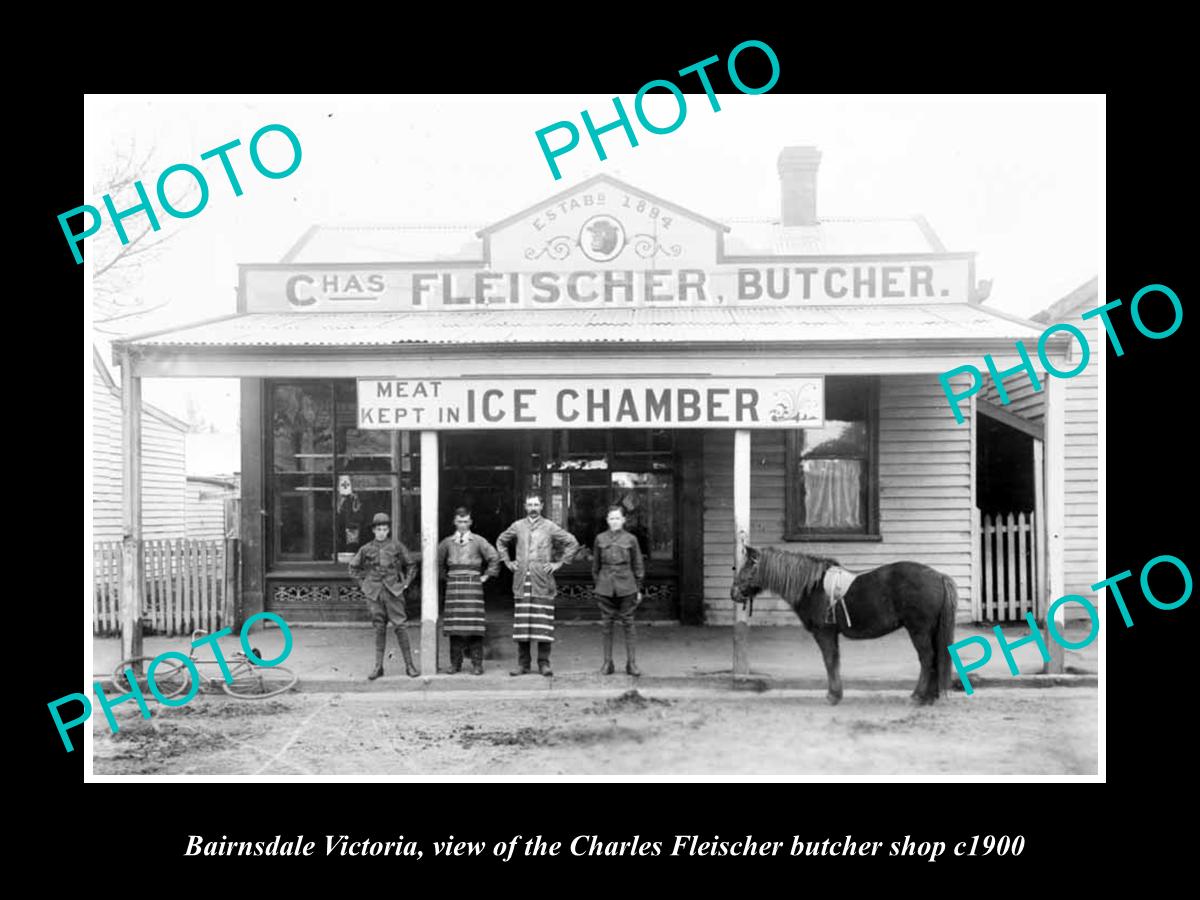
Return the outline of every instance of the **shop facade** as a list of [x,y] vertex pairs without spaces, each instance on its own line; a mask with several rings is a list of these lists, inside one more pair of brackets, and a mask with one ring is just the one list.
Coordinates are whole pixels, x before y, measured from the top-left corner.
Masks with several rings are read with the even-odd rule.
[[[743,544],[780,546],[831,557],[853,570],[914,558],[955,578],[963,621],[974,617],[979,566],[974,397],[965,422],[956,424],[937,375],[990,353],[1000,369],[1019,364],[1013,341],[1037,342],[1038,326],[985,308],[971,253],[947,252],[923,220],[820,221],[815,208],[818,152],[788,147],[779,158],[782,216],[775,221],[721,223],[608,176],[597,176],[484,228],[311,229],[280,263],[241,265],[236,315],[121,342],[114,351],[125,377],[236,377],[241,379],[242,490],[240,619],[266,609],[292,622],[363,622],[366,606],[345,570],[376,512],[388,512],[403,543],[423,552],[422,585],[411,592],[410,620],[437,622],[437,596],[431,553],[460,505],[472,509],[476,532],[491,540],[522,512],[526,492],[542,495],[546,513],[589,548],[610,503],[621,503],[649,562],[647,598],[638,617],[665,622],[729,624],[737,617],[728,589]],[[559,620],[595,618],[587,552],[559,573]],[[1055,475],[1047,419],[1047,586],[1053,585]],[[754,624],[798,624],[781,600],[766,595],[755,607]],[[502,582],[489,597],[490,618],[507,623]],[[1052,378],[1045,397],[1048,416],[1060,415]],[[436,629],[423,628],[423,659],[430,659]],[[1052,343],[1051,362],[1065,351]]]

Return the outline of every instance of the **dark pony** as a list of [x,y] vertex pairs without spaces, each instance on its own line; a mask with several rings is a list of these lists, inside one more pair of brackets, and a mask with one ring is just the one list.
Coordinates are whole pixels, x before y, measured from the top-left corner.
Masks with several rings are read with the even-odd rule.
[[815,639],[822,652],[828,676],[827,700],[837,704],[843,695],[840,673],[838,634],[854,639],[878,638],[905,626],[920,659],[921,673],[911,697],[919,703],[933,703],[949,687],[951,663],[947,648],[953,643],[957,595],[953,579],[925,565],[914,562],[890,563],[857,575],[832,613],[824,584],[825,575],[838,564],[834,559],[768,548],[758,549],[746,546],[746,560],[736,573],[730,595],[735,602],[746,602],[766,588],[786,600]]

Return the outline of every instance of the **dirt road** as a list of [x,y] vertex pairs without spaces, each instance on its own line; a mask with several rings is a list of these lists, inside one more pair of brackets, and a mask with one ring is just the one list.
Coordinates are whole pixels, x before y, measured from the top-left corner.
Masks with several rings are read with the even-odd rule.
[[396,694],[292,694],[257,704],[207,695],[173,711],[154,706],[152,720],[144,721],[128,703],[117,709],[120,732],[113,736],[101,715],[93,721],[95,774],[382,775],[590,775],[803,777],[807,775],[1004,774],[1095,774],[1097,770],[1097,692],[1093,687],[982,691],[970,698],[957,693],[933,708],[910,706],[906,691],[848,692],[840,707],[828,707],[821,692],[776,692],[760,695],[703,696],[634,691],[610,697],[500,699],[466,695],[417,698]]

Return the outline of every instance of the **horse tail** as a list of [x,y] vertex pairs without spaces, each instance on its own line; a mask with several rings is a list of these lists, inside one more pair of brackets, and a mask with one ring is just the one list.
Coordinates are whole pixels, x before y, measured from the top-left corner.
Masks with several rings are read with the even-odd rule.
[[949,689],[951,673],[951,661],[949,655],[949,647],[954,641],[955,622],[957,610],[958,596],[954,581],[948,576],[942,575],[943,585],[943,603],[939,613],[934,636],[934,647],[937,684],[941,692],[945,692]]

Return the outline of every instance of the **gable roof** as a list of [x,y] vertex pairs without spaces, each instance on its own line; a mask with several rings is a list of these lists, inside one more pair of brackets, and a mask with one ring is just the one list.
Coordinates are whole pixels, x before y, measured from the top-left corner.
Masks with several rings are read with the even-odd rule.
[[1098,277],[1093,277],[1042,311],[1030,317],[1032,321],[1046,324],[1075,317],[1074,313],[1093,308],[1097,305],[1098,287]]
[[499,221],[479,230],[476,235],[481,238],[497,230],[565,197],[603,182],[636,194],[661,207],[666,208],[704,223],[719,231],[726,232],[731,230],[728,226],[638,188],[608,174],[598,174],[578,184],[563,190]]

